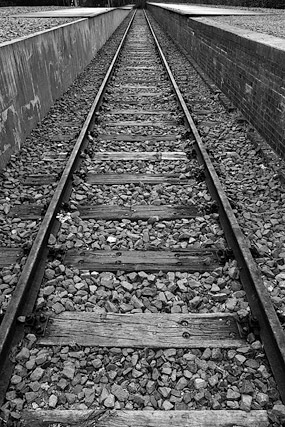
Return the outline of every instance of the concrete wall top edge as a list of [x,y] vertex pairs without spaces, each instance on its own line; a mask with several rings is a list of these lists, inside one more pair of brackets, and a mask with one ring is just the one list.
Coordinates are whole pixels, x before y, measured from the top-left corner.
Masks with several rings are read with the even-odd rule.
[[116,10],[122,10],[124,9],[119,7],[117,8],[111,8],[108,10],[103,11],[92,16],[81,17],[73,21],[44,30],[25,36],[16,38],[12,40],[1,43],[0,44],[0,49],[5,46],[10,45],[14,43],[22,42],[24,40],[39,36],[40,35],[72,25],[77,24],[75,23],[81,22],[90,18],[95,18],[101,15],[108,13],[113,12]]
[[[0,43],[0,49],[6,46],[11,45],[15,43],[23,42],[24,40],[31,39],[34,37],[37,37],[46,33],[49,33],[58,29],[66,27],[70,25],[74,25],[76,23],[81,22],[87,19],[88,18],[81,18],[71,22],[67,23],[50,28],[46,30],[39,31],[29,35],[21,37],[16,38],[12,40]],[[98,15],[95,16],[99,16],[99,13]]]
[[242,45],[244,48],[247,44],[250,50],[253,50],[267,61],[269,60],[278,64],[278,67],[285,67],[284,57],[285,51],[285,40],[277,37],[248,30],[240,29],[227,24],[220,24],[208,18],[195,17],[190,17],[186,15],[178,13],[178,12],[164,8],[158,4],[152,3],[148,5],[152,8],[158,7],[164,9],[165,13],[178,16],[180,19],[191,22],[191,26],[204,33],[206,28],[208,32],[216,31],[224,34],[220,38],[238,43],[238,39],[242,39]]
[[189,18],[189,19],[209,25],[223,30],[227,32],[233,33],[238,36],[251,40],[257,43],[265,44],[276,49],[285,50],[285,39],[277,37],[267,34],[244,29],[235,27],[225,23],[218,23],[212,20],[210,18],[198,17],[197,18],[193,17]]

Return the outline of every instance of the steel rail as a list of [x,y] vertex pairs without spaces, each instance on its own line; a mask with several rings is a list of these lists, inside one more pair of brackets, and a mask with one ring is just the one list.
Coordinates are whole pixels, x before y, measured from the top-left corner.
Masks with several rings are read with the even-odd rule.
[[195,139],[195,146],[199,160],[203,164],[208,187],[212,197],[217,202],[219,209],[219,216],[228,244],[232,249],[239,266],[240,276],[253,316],[257,319],[259,326],[261,339],[283,402],[285,404],[285,334],[280,323],[269,295],[262,281],[261,275],[248,247],[243,233],[240,227],[224,190],[208,154],[205,148],[196,126],[176,82],[146,13],[144,12],[150,29],[155,41],[157,49],[167,71],[177,98],[185,116],[187,125],[193,134]]
[[12,345],[15,345],[13,337],[15,333],[15,328],[18,317],[23,314],[26,305],[31,306],[30,295],[32,293],[34,301],[32,303],[32,307],[36,299],[38,289],[32,289],[34,280],[39,270],[46,259],[45,255],[48,239],[56,221],[56,216],[61,204],[68,192],[73,173],[78,165],[80,160],[80,155],[82,151],[86,146],[88,142],[88,133],[91,129],[94,123],[95,115],[99,108],[108,83],[112,75],[122,49],[135,16],[136,12],[134,12],[124,34],[91,107],[83,126],[62,174],[58,184],[36,236],[17,284],[15,288],[8,307],[0,326],[0,376],[1,380],[0,391],[0,404],[3,397],[2,395],[7,385],[3,384],[3,376],[7,376],[6,370],[7,360],[10,354]]

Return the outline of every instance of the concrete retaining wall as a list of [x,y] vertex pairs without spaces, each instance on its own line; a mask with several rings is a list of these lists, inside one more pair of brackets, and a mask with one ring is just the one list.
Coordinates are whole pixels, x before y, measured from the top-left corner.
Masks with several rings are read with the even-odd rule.
[[130,10],[115,9],[88,19],[83,19],[15,41],[0,44],[0,169],[6,165],[12,153],[18,150],[37,123],[45,116],[52,105],[67,89],[79,73],[84,69],[122,21],[129,14]]
[[166,10],[158,6],[148,5],[148,9],[168,34],[179,44],[184,47],[203,70],[219,87],[242,112],[247,119],[276,151],[280,156],[285,157],[285,40],[263,34],[232,27],[228,25],[217,23],[205,18],[190,18],[172,11]]

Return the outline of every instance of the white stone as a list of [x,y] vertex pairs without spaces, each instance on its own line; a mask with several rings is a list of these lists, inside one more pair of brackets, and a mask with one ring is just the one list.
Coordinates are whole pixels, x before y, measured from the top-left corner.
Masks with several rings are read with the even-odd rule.
[[49,403],[48,401],[49,407],[54,408],[57,406],[58,398],[56,395],[52,394],[49,398]]
[[241,397],[240,405],[240,409],[245,411],[248,412],[250,411],[252,402],[252,396],[243,394]]
[[206,381],[200,378],[196,378],[194,381],[194,387],[198,390],[202,388],[205,388],[207,384]]

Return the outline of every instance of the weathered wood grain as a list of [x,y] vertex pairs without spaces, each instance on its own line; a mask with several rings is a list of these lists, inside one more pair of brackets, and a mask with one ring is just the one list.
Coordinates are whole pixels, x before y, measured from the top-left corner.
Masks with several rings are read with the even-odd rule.
[[[147,83],[149,83],[149,79],[145,77],[146,76],[141,73],[137,73],[137,75],[136,77],[132,76],[128,77],[127,81],[128,81],[129,84],[138,84],[143,85]],[[151,78],[152,82],[153,83],[157,83],[157,85],[161,83],[161,79],[154,74],[147,77]]]
[[174,112],[167,110],[152,110],[132,109],[112,109],[114,110],[110,110],[106,111],[107,114],[116,115],[168,115]]
[[5,267],[15,263],[23,256],[23,252],[22,248],[14,248],[4,247],[0,247],[0,268]]
[[57,178],[55,175],[39,174],[35,175],[31,175],[24,177],[23,182],[22,180],[23,185],[37,186],[40,185],[47,185],[51,184],[55,182]]
[[170,175],[164,174],[129,174],[109,173],[99,174],[91,173],[87,174],[87,182],[90,184],[115,185],[119,185],[133,183],[141,183],[152,184],[152,185],[165,183],[170,184],[184,185],[191,184],[190,178],[182,178],[175,174]]
[[148,348],[222,348],[236,348],[246,344],[239,336],[236,322],[233,316],[220,314],[184,314],[150,313],[122,314],[112,313],[98,314],[91,312],[76,312],[64,312],[52,318],[48,326],[46,335],[38,340],[43,345],[69,345],[73,343],[84,346]]
[[125,71],[130,70],[147,70],[145,71],[151,70],[149,71],[157,70],[157,67],[155,66],[149,66],[151,65],[145,66],[138,65],[136,66],[129,66],[125,67]]
[[[149,100],[144,98],[140,98],[140,99],[132,97],[132,99],[130,99],[130,95],[128,95],[128,99],[123,99],[125,100],[120,99],[116,98],[118,99],[113,98],[111,99],[112,105],[117,105],[121,107],[123,105],[134,105],[138,106],[147,105],[145,104],[149,105]],[[157,106],[158,105],[164,105],[165,103],[162,98],[158,99],[158,98],[155,101]]]
[[16,217],[24,219],[37,219],[41,217],[42,215],[43,206],[32,204],[27,205],[23,204],[19,205],[16,205],[12,207],[8,215],[8,216],[12,217]]
[[168,251],[126,251],[88,250],[84,251],[80,250],[73,250],[67,251],[64,261],[66,265],[69,265],[82,270],[103,271],[149,271],[153,272],[158,271],[176,271],[201,272],[212,271],[219,266],[215,251],[194,249],[196,250]]
[[[140,90],[139,92],[139,90],[135,93],[123,91],[118,91],[118,92],[123,100],[124,98],[124,103],[127,103],[129,97],[134,99],[138,99],[140,97],[149,97],[160,99],[165,96],[165,92],[161,91],[152,92]],[[110,98],[112,102],[113,104],[113,99],[111,98]]]
[[93,156],[93,160],[98,161],[108,160],[117,161],[131,161],[138,160],[153,161],[169,160],[179,161],[181,160],[186,162],[187,158],[186,153],[181,151],[173,152],[161,152],[157,151],[147,152],[132,152],[118,151],[116,152],[95,152]]
[[43,157],[41,158],[45,161],[63,160],[67,158],[68,153],[66,152],[46,152],[48,153],[44,153]]
[[[156,65],[157,67],[157,63],[158,62],[154,61],[154,59],[149,56],[151,55],[144,55],[144,56],[140,54],[137,54],[139,55],[135,55],[137,56],[139,61],[136,61],[136,64],[144,62],[147,63],[152,63]],[[132,58],[134,55],[134,53],[132,53]],[[129,57],[129,53],[128,51],[128,55]]]
[[31,427],[40,427],[47,423],[56,423],[76,425],[80,427],[83,422],[86,426],[107,427],[236,427],[267,427],[270,425],[267,411],[263,410],[258,410],[247,412],[239,410],[210,410],[168,411],[132,411],[122,410],[118,411],[82,410],[25,410],[22,414],[24,426]]
[[121,141],[140,142],[143,141],[175,141],[180,140],[181,136],[177,134],[165,135],[137,135],[123,134],[119,134],[115,133],[117,134],[99,134],[98,136],[98,140],[102,140]]
[[80,215],[82,219],[106,219],[111,220],[127,218],[132,220],[145,219],[145,220],[156,215],[161,220],[167,220],[183,218],[193,218],[199,215],[199,209],[193,205],[184,205],[178,206],[162,205],[158,206],[152,205],[134,205],[130,207],[103,205],[97,206],[78,206],[78,210],[80,211]]
[[155,121],[148,120],[144,121],[132,120],[126,120],[124,121],[109,121],[103,122],[104,126],[112,127],[119,126],[134,126],[139,127],[137,126],[143,127],[147,126],[146,127],[150,126],[155,127],[160,127],[164,128],[165,126],[174,125],[178,126],[178,125],[177,121],[173,120]]
[[156,90],[157,88],[157,86],[151,85],[135,85],[125,84],[121,84],[121,85],[116,87],[117,90],[124,89],[124,90],[126,89],[145,90]]
[[[126,218],[131,220],[146,219],[155,216],[162,220],[170,220],[182,218],[193,218],[199,215],[199,211],[197,207],[193,205],[184,205],[178,206],[162,205],[158,206],[154,205],[134,205],[129,207],[105,205],[79,205],[78,208],[82,219],[102,219],[113,220]],[[17,217],[23,219],[37,219],[42,216],[43,206],[32,204],[30,205],[17,205],[11,208],[8,216],[13,217]]]

